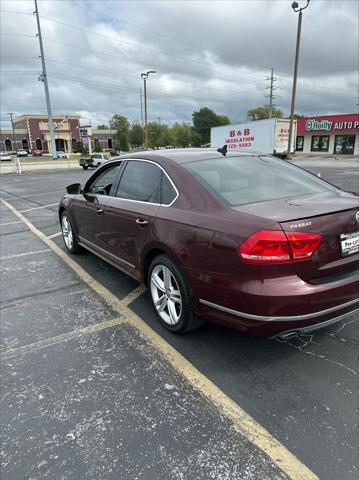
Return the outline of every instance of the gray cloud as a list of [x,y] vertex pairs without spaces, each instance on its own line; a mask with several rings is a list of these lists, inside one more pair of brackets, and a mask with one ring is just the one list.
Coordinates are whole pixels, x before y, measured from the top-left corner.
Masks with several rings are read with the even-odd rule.
[[[234,121],[244,120],[248,109],[266,102],[265,80],[272,66],[280,79],[277,103],[287,115],[289,108],[297,22],[297,15],[291,11],[291,1],[242,1],[230,2],[176,1],[145,2],[41,0],[39,3],[53,110],[64,113],[80,113],[92,120],[93,124],[107,122],[114,112],[126,115],[133,121],[140,120],[140,72],[155,68],[158,73],[149,79],[149,117],[153,120],[160,116],[162,122],[191,121],[191,113],[202,106],[207,105]],[[297,101],[297,111],[304,114],[356,112],[358,81],[358,1],[313,0],[304,14]],[[46,112],[43,85],[37,78],[40,67],[38,42],[36,37],[1,36],[1,60],[1,118],[5,127],[5,112]],[[11,13],[5,10],[32,13],[34,4],[28,0],[4,1],[1,5],[1,32],[33,36],[36,32],[35,17]],[[96,36],[80,29],[94,32]],[[78,27],[70,28],[62,23]]]

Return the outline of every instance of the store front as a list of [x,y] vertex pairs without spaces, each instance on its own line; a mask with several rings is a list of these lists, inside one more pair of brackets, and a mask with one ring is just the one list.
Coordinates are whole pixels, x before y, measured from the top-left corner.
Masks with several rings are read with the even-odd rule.
[[342,115],[332,115],[298,118],[297,124],[296,151],[305,153],[314,154],[359,155],[359,114],[344,114]]

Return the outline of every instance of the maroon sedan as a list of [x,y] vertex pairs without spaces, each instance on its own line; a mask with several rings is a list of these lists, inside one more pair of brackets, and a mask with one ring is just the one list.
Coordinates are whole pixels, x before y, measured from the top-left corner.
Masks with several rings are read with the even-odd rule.
[[224,156],[211,148],[136,153],[111,160],[98,168],[81,189],[80,184],[69,185],[59,208],[59,212],[65,246],[73,254],[83,247],[147,285],[156,315],[164,327],[173,332],[186,332],[197,327],[205,319],[262,336],[290,335],[295,332],[306,332],[334,323],[359,310],[359,195],[342,191],[317,177],[282,160],[267,156],[236,152]]

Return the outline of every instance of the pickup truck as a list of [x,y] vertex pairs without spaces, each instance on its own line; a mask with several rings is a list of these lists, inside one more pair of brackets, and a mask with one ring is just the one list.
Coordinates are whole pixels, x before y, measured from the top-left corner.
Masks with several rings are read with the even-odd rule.
[[107,155],[99,153],[97,153],[92,155],[88,158],[80,158],[79,163],[80,167],[81,165],[84,170],[86,170],[90,167],[91,168],[96,168],[110,159]]

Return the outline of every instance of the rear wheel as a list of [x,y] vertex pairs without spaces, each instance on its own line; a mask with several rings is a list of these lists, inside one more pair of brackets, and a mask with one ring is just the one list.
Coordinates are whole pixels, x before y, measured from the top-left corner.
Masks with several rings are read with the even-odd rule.
[[77,236],[73,227],[70,219],[66,212],[63,212],[61,216],[61,222],[62,234],[63,238],[66,248],[69,252],[74,254],[80,252],[82,248],[81,247],[78,242]]
[[149,268],[148,279],[149,293],[156,315],[163,326],[170,331],[176,333],[184,333],[195,329],[202,325],[203,320],[194,315],[192,308],[192,302],[186,282],[180,270],[167,255],[160,255],[153,260]]

